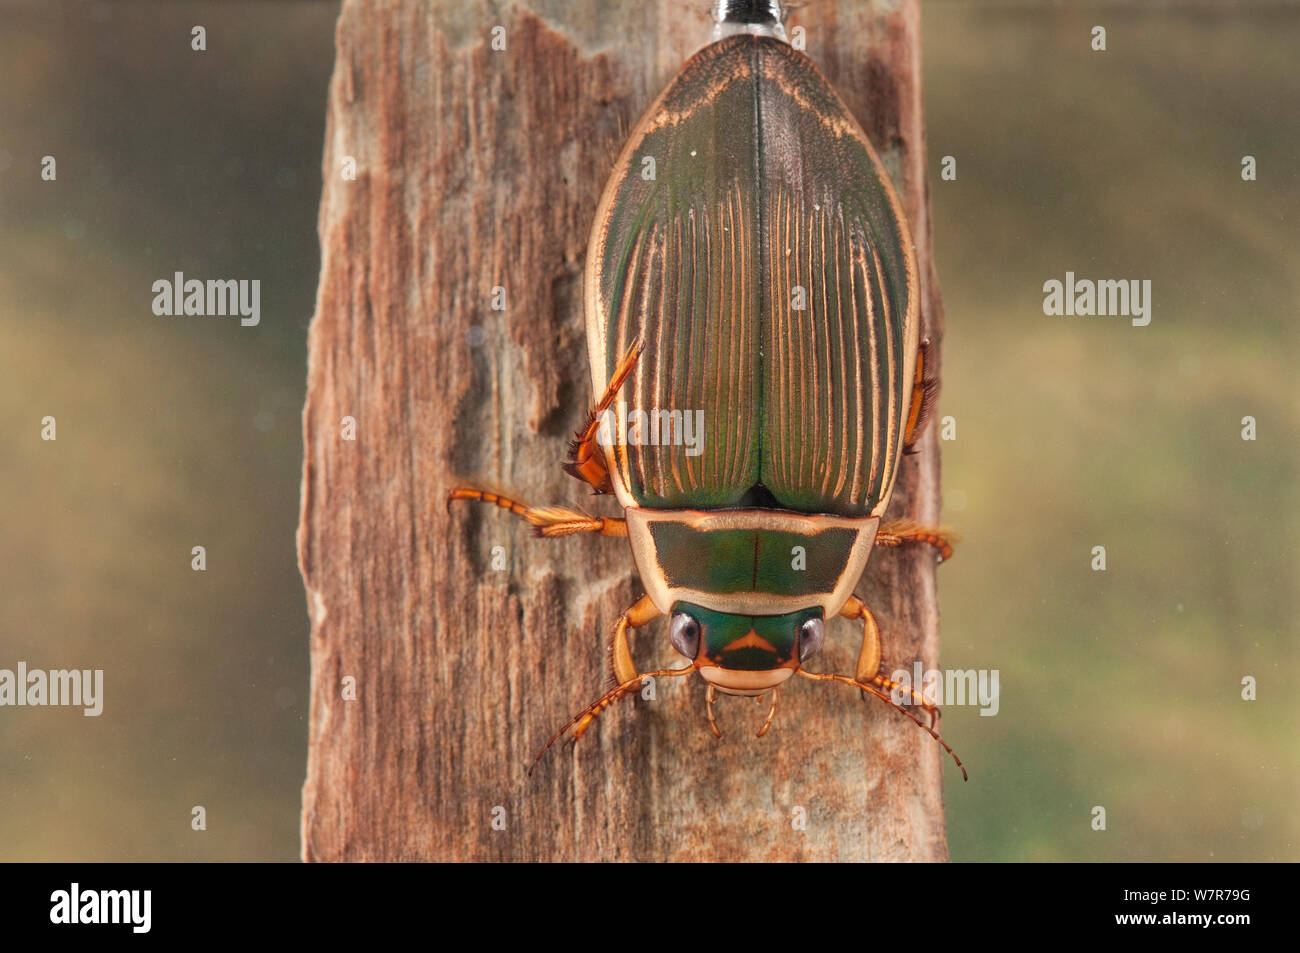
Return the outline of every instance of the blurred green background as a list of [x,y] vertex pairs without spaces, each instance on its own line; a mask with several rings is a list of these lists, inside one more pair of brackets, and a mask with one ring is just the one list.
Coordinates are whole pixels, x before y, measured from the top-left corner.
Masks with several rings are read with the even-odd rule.
[[[1298,486],[1297,311],[1300,301],[1300,7],[1265,3],[1133,5],[927,2],[924,6],[925,84],[936,252],[947,312],[941,414],[956,418],[957,440],[943,443],[945,518],[963,534],[958,556],[940,570],[946,667],[1000,669],[1002,697],[997,717],[949,707],[944,731],[972,768],[972,782],[946,790],[953,860],[1299,859],[1300,707],[1296,700]],[[307,330],[320,266],[315,225],[336,3],[106,3],[0,2],[0,421],[1,566],[0,666],[105,668],[106,713],[96,720],[71,709],[0,709],[0,859],[293,859],[299,855],[298,799],[305,769],[308,625],[295,557]],[[262,279],[262,322],[153,316],[151,283],[179,269],[190,276]],[[1153,321],[1140,329],[1117,317],[1044,317],[1042,283],[1068,271],[1090,278],[1150,278]],[[1088,49],[1093,24],[1107,27],[1107,52]],[[207,53],[190,51],[192,25],[207,27]],[[57,157],[58,181],[40,181],[41,156]],[[1257,156],[1259,181],[1240,180],[1244,154]],[[58,441],[38,439],[45,414],[58,418]],[[190,830],[191,806],[206,806],[208,831]],[[192,546],[207,547],[207,572],[190,571]],[[957,157],[957,181],[938,178],[942,156]],[[1258,701],[1240,700],[1242,676],[1258,679]],[[1258,440],[1240,440],[1244,415],[1258,419]],[[1095,545],[1107,547],[1107,572],[1089,568]],[[1093,805],[1107,808],[1107,831],[1090,829]]]
[[[91,719],[72,709],[0,708],[0,859],[295,859],[299,852],[299,804],[307,754],[308,622],[296,555],[306,343],[319,269],[316,217],[336,4],[1,2],[0,12],[0,307],[0,494],[5,510],[0,546],[5,595],[0,601],[0,667],[104,668],[105,714]],[[261,323],[242,328],[237,318],[156,317],[151,284],[180,270],[192,277],[261,279]],[[40,440],[40,419],[57,418],[57,442]],[[207,572],[190,570],[194,545],[207,547]],[[207,29],[207,52],[189,48],[195,23]],[[57,160],[56,182],[39,178],[44,154]],[[189,827],[194,805],[207,808],[207,831]]]
[[[987,718],[968,708],[945,711],[945,733],[973,769],[970,784],[947,786],[950,846],[953,859],[1205,860],[1300,859],[1300,704],[1296,702],[1300,428],[1296,367],[1300,305],[1300,9],[1275,5],[1030,5],[933,3],[924,6],[925,88],[936,254],[947,314],[940,413],[957,418],[957,440],[943,444],[945,519],[964,535],[955,560],[940,569],[944,666],[1001,670],[1002,710]],[[1125,317],[1044,317],[1042,282],[1076,276],[1152,280],[1151,325],[1134,328]],[[1090,29],[1107,26],[1107,52],[1090,51]],[[938,180],[943,155],[957,157],[957,181]],[[1241,157],[1257,157],[1259,180],[1242,182]],[[1091,548],[1106,546],[1108,571],[1091,571]],[[1241,701],[1241,678],[1258,681],[1258,701]],[[1090,810],[1106,807],[1107,831],[1092,831]],[[1241,440],[1241,419],[1258,420],[1258,440]]]

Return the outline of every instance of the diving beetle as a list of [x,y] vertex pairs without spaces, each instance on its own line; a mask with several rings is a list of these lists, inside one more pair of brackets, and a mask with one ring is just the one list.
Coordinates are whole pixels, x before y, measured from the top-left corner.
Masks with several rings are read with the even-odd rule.
[[[602,194],[588,244],[584,287],[587,339],[595,406],[571,445],[565,471],[618,500],[623,518],[593,516],[567,507],[527,505],[482,489],[455,488],[449,497],[496,504],[529,521],[544,538],[586,532],[627,538],[646,594],[620,616],[611,636],[616,685],[559,730],[546,748],[572,727],[577,739],[604,709],[651,678],[699,673],[705,681],[708,722],[715,734],[714,693],[773,697],[760,737],[772,723],[777,691],[792,675],[844,683],[892,704],[933,736],[963,766],[935,729],[939,711],[928,698],[881,675],[881,640],[874,616],[853,592],[874,547],[923,542],[948,559],[952,547],[939,529],[903,522],[881,526],[903,454],[912,451],[939,393],[928,341],[919,340],[919,297],[914,247],[898,197],[860,125],[810,59],[786,41],[779,0],[718,0],[714,41],[694,55],[636,125]],[[826,622],[836,615],[863,622],[863,637],[854,676],[808,672],[803,666],[823,645]],[[627,634],[666,614],[671,644],[688,665],[642,673],[632,659]],[[694,408],[703,409],[704,426],[693,448],[679,437]],[[927,725],[908,708],[921,707],[931,716]]]

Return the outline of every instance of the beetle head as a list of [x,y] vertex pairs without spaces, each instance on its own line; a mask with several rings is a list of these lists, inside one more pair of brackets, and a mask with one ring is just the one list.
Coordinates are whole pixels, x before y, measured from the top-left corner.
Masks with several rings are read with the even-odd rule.
[[751,695],[767,692],[789,678],[804,660],[820,649],[824,638],[823,609],[815,607],[783,615],[751,615],[727,613],[680,601],[673,606],[670,625],[670,638],[675,649],[691,661],[705,679],[722,691],[730,694]]

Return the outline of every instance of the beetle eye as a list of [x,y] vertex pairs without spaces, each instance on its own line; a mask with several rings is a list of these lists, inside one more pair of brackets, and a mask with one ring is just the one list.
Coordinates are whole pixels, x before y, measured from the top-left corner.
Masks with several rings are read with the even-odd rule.
[[824,621],[820,618],[810,618],[801,625],[799,632],[799,658],[801,662],[819,651],[822,647],[824,640]]
[[694,660],[698,653],[700,645],[701,627],[697,619],[685,612],[677,612],[672,615],[670,630],[670,637],[673,647],[681,654],[689,659]]

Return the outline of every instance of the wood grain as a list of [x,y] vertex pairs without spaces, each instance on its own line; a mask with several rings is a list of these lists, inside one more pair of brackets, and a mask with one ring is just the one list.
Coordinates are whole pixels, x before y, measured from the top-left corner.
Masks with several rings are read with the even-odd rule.
[[[717,742],[705,728],[703,685],[697,678],[660,681],[655,700],[628,699],[604,714],[577,746],[558,745],[530,777],[525,768],[552,731],[609,685],[608,635],[617,615],[642,593],[625,539],[535,539],[523,523],[496,509],[443,506],[450,485],[471,480],[537,503],[569,503],[616,516],[612,499],[592,498],[558,466],[591,398],[581,314],[581,268],[591,217],[621,138],[685,59],[709,38],[708,3],[554,3],[434,3],[347,0],[341,13],[329,103],[321,213],[322,277],[310,336],[299,554],[311,619],[312,707],[301,835],[307,860],[945,860],[941,750],[905,718],[842,687],[799,681],[783,691],[774,727],[764,739],[753,738],[765,711],[748,699],[722,698],[717,713],[726,737]],[[806,30],[807,50],[861,121],[898,188],[919,248],[923,332],[938,337],[942,318],[930,247],[916,2],[821,2],[790,18]],[[928,551],[877,551],[857,591],[877,611],[890,664],[939,661],[935,569]],[[939,459],[934,431],[904,463],[889,515],[936,521],[939,513]],[[852,671],[860,632],[840,620],[832,623],[820,670]],[[662,622],[637,635],[632,651],[644,667],[673,661]],[[505,27],[506,51],[490,49],[492,27]],[[356,420],[356,440],[342,440],[342,418]],[[505,288],[506,309],[492,310],[493,287]],[[356,700],[342,697],[346,676],[356,678]],[[346,156],[356,158],[356,179],[342,176]],[[492,570],[493,547],[505,555],[505,570]]]

